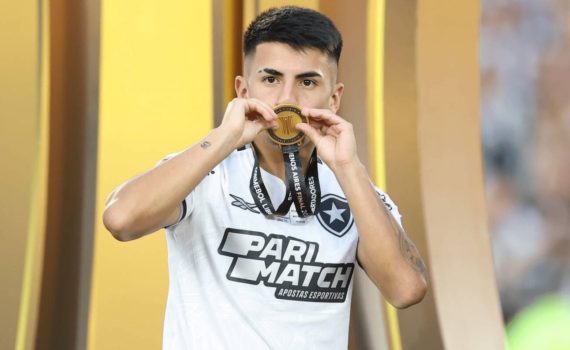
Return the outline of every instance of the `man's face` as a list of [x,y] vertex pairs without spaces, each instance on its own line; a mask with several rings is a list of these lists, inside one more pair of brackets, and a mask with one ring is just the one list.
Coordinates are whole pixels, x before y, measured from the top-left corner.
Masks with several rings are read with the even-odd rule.
[[336,64],[324,53],[317,49],[306,49],[304,53],[296,51],[286,44],[272,42],[259,44],[256,48],[255,54],[250,57],[246,58],[246,77],[240,83],[236,82],[238,97],[255,98],[265,102],[272,108],[280,104],[288,103],[303,107],[328,109],[335,113],[337,112],[342,92],[342,84],[336,84]]

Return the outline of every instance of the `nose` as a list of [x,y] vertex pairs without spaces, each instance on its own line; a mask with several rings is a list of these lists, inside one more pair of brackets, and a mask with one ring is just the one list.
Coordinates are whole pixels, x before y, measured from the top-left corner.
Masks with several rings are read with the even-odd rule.
[[293,82],[288,82],[284,84],[283,83],[277,103],[278,105],[283,104],[289,104],[298,105],[298,100],[296,95],[295,86]]

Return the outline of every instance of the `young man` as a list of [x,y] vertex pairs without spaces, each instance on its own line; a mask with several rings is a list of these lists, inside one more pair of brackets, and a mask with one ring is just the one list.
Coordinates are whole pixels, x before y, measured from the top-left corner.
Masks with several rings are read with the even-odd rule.
[[[263,12],[249,27],[244,38],[245,76],[235,78],[237,97],[227,107],[222,124],[193,146],[164,160],[151,170],[126,182],[110,194],[103,217],[105,226],[120,241],[134,240],[166,226],[170,282],[164,329],[164,349],[347,349],[353,266],[357,260],[388,301],[397,308],[405,308],[422,300],[426,291],[425,267],[417,250],[401,227],[397,208],[386,195],[374,187],[357,155],[355,138],[352,126],[336,114],[344,87],[335,81],[342,44],[341,36],[330,20],[318,12],[298,7],[283,7]],[[268,129],[278,130],[277,115],[272,108],[282,104],[302,106],[302,115],[310,121],[295,126],[307,136],[299,147],[300,158],[290,157],[268,137]],[[300,179],[289,187],[284,165],[296,170],[297,159],[308,173],[307,184],[314,216],[299,214],[299,202],[290,205]],[[268,200],[277,208],[282,198],[290,199],[285,215],[268,215]],[[320,160],[311,157],[316,146]]]

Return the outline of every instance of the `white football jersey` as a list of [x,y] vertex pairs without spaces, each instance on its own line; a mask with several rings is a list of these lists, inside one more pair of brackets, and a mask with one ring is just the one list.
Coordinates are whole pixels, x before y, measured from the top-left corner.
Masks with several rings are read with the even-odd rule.
[[[168,252],[169,288],[164,327],[163,350],[214,349],[329,349],[347,349],[351,298],[357,246],[359,238],[354,220],[346,199],[332,171],[319,160],[318,168],[322,197],[318,215],[300,219],[293,204],[287,216],[270,219],[265,217],[255,205],[249,188],[254,162],[252,150],[248,146],[233,152],[207,175],[181,205],[181,214],[178,222],[166,229]],[[262,170],[262,177],[275,208],[285,196],[285,184],[278,178]],[[378,190],[379,194],[398,222],[400,218],[397,208],[387,195]]]

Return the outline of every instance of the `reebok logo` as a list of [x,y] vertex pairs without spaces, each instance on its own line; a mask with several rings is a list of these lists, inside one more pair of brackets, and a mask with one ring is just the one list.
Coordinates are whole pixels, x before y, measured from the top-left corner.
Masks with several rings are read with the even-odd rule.
[[235,200],[231,203],[232,205],[242,209],[251,211],[251,212],[259,214],[260,213],[256,208],[255,203],[247,203],[244,199],[232,194],[229,195]]

